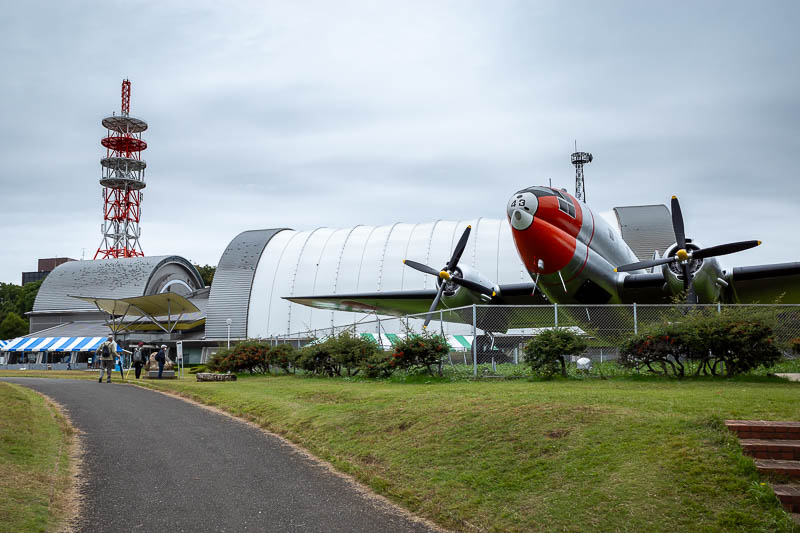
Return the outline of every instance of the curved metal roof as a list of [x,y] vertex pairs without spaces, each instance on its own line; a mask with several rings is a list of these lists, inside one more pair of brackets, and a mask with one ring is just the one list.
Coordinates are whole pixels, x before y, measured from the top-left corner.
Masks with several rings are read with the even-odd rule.
[[208,303],[206,326],[206,338],[226,338],[228,334],[227,320],[231,319],[230,338],[247,338],[247,330],[248,312],[254,275],[262,254],[270,240],[283,229],[246,230],[234,238],[223,253],[215,272]]
[[45,311],[96,310],[95,306],[90,303],[76,299],[69,296],[91,296],[101,298],[125,298],[159,293],[165,282],[175,279],[173,275],[167,274],[170,265],[178,266],[188,285],[196,289],[204,286],[201,276],[190,262],[179,256],[151,256],[145,257],[68,262],[58,266],[44,280],[34,303],[33,312]]
[[[381,226],[360,226],[345,228],[321,228],[305,231],[284,230],[276,233],[265,246],[256,267],[255,275],[248,271],[248,283],[245,295],[250,307],[238,310],[246,315],[231,325],[231,338],[266,338],[271,336],[353,323],[364,318],[365,314],[317,309],[291,302],[283,297],[363,293],[368,292],[425,290],[435,287],[435,278],[410,269],[403,264],[402,259],[412,259],[437,268],[443,267],[449,259],[455,244],[467,225],[472,225],[472,231],[460,263],[475,269],[498,284],[510,284],[530,281],[530,277],[520,260],[506,219],[481,218],[476,220],[440,221],[413,224],[403,223]],[[221,316],[218,329],[213,330],[213,338],[226,338],[226,316]],[[222,289],[223,281],[215,276],[212,292]],[[212,338],[211,322],[212,314],[209,309],[206,336]]]

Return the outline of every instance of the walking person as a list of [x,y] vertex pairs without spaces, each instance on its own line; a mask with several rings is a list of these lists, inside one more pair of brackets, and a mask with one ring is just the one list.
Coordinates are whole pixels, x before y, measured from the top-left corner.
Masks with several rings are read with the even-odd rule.
[[143,342],[139,342],[133,353],[132,360],[135,371],[135,379],[140,379],[141,371],[143,366],[145,362],[145,357],[143,347]]
[[167,346],[162,344],[159,350],[155,356],[155,359],[158,364],[158,379],[162,379],[162,375],[164,367],[166,360],[166,354]]
[[114,368],[114,354],[116,353],[117,347],[116,343],[110,335],[98,348],[95,353],[97,359],[99,359],[100,367],[100,376],[98,382],[102,383],[104,373],[107,372],[107,383],[111,383],[111,375]]

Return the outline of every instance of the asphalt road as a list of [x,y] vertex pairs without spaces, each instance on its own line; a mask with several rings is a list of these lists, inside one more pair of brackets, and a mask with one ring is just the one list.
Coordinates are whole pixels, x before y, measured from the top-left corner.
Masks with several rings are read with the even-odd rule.
[[234,532],[257,531],[291,532],[427,532],[431,529],[358,492],[350,483],[299,453],[280,440],[245,424],[177,399],[131,385],[98,383],[94,381],[24,378],[4,379],[44,393],[65,407],[74,425],[84,432],[84,476],[86,482],[81,492],[83,503],[79,532]]

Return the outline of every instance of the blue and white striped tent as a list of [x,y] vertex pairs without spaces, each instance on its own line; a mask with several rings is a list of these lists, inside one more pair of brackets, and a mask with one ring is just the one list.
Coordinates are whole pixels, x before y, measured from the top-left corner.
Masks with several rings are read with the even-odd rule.
[[[107,337],[23,337],[11,340],[6,342],[5,346],[0,347],[0,351],[11,352],[38,352],[42,351],[55,352],[94,351]],[[118,344],[117,351],[122,351]]]

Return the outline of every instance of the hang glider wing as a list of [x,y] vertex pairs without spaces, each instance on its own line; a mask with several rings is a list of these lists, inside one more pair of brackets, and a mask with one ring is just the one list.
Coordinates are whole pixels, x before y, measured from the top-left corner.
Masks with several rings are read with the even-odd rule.
[[329,310],[369,313],[375,313],[383,315],[402,316],[426,312],[436,294],[436,290],[432,290],[394,291],[330,295],[324,295],[293,297],[282,297],[289,301],[311,307]]
[[726,276],[726,280],[729,285],[726,294],[726,301],[730,303],[759,303],[766,304],[778,302],[786,304],[800,303],[800,262],[787,263],[740,267],[735,268]]
[[[282,297],[292,302],[321,309],[352,312],[375,313],[380,315],[401,316],[426,313],[436,295],[436,290],[390,291],[352,294]],[[505,305],[547,305],[547,300],[538,291],[533,295],[534,283],[500,285],[500,296],[493,299],[491,303],[500,306],[489,309],[483,308],[480,314],[485,315],[485,319],[478,317],[479,327],[484,320],[491,331],[504,331],[512,327],[533,327],[530,314],[516,309],[501,307]],[[443,320],[451,322],[472,323],[471,310],[447,311],[448,307],[444,299],[437,309],[444,311]]]

